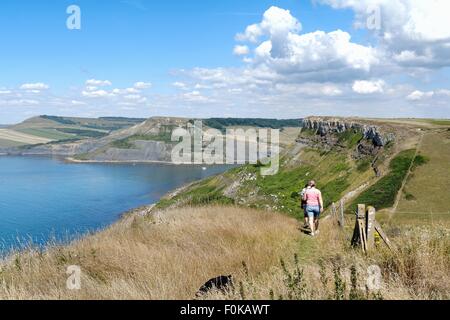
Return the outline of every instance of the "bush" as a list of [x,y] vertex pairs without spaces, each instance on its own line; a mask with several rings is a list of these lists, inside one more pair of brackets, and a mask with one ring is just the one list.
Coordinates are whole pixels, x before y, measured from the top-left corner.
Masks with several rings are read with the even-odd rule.
[[417,155],[414,160],[413,165],[413,169],[415,169],[420,166],[427,164],[430,160],[428,157],[421,155]]
[[337,134],[338,138],[338,142],[345,145],[349,148],[353,148],[357,146],[358,144],[363,138],[364,137],[362,133],[349,130],[345,131],[345,132]]
[[405,193],[405,199],[408,201],[412,201],[416,200],[416,198],[413,194],[409,193]]
[[412,150],[407,150],[400,153],[390,162],[390,172],[376,183],[373,185],[354,200],[350,207],[352,211],[356,210],[357,204],[362,203],[373,206],[379,210],[391,207],[394,205],[396,197],[410,168],[414,158],[415,150],[411,149]]
[[371,161],[368,159],[364,159],[366,160],[362,160],[358,161],[357,166],[357,171],[361,173],[363,173],[367,171],[370,167],[371,165]]
[[125,139],[117,140],[112,142],[110,145],[115,148],[122,149],[131,149],[135,148],[135,147],[134,143],[130,142],[131,141],[127,138]]

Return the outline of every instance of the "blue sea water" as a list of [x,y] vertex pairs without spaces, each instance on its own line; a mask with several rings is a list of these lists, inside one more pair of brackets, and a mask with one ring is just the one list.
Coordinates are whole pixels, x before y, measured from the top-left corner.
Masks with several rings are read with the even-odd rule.
[[74,164],[55,159],[43,157],[10,157],[0,156],[0,252],[6,252],[12,248],[16,249],[29,244],[43,245],[50,241],[66,241],[90,231],[96,231],[117,221],[123,212],[142,205],[154,203],[169,191],[188,183],[225,171],[229,166],[218,166],[208,167],[206,171],[197,166],[178,166],[159,164]]

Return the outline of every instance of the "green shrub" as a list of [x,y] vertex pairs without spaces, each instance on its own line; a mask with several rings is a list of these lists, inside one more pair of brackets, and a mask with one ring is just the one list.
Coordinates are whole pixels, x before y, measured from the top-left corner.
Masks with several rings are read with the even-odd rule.
[[317,133],[317,131],[313,129],[309,129],[303,128],[301,131],[301,135],[307,137],[315,136]]
[[337,134],[338,138],[338,142],[345,145],[349,148],[353,148],[357,146],[358,144],[363,138],[364,137],[362,133],[353,131],[351,130],[347,130],[347,131]]
[[421,155],[417,155],[414,160],[413,165],[413,170],[423,165],[427,164],[430,160],[428,157]]
[[132,149],[136,147],[134,144],[135,143],[130,142],[129,138],[125,138],[127,139],[122,139],[114,141],[110,144],[111,146],[112,147],[120,149]]
[[357,170],[359,173],[363,173],[367,171],[370,167],[371,166],[371,162],[370,159],[365,159],[357,162]]
[[230,205],[234,204],[234,200],[223,195],[220,190],[215,190],[215,191],[205,194],[194,196],[191,199],[187,204],[193,206],[206,205],[211,204]]
[[356,210],[357,204],[361,203],[373,206],[379,210],[391,207],[394,205],[396,197],[410,168],[414,158],[415,150],[411,149],[412,150],[407,150],[400,153],[390,162],[390,172],[373,185],[354,200],[350,207],[351,210]]
[[405,199],[408,201],[412,201],[416,200],[416,198],[413,194],[409,193],[405,193]]

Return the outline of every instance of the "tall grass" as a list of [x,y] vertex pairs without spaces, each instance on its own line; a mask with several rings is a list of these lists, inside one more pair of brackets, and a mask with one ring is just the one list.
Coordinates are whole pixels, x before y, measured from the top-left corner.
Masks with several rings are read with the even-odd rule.
[[[183,208],[143,217],[131,216],[101,233],[87,237],[68,246],[56,246],[44,251],[31,250],[14,254],[0,264],[0,299],[195,299],[197,290],[209,279],[221,275],[233,275],[234,287],[225,293],[211,292],[202,299],[280,299],[284,300],[327,299],[450,299],[450,234],[448,229],[430,226],[385,228],[395,246],[392,251],[381,243],[367,255],[350,246],[351,227],[342,231],[331,218],[323,220],[320,236],[313,238],[301,234],[296,220],[280,214],[235,207]],[[66,289],[66,268],[71,265],[78,265],[82,270],[81,291]],[[368,285],[373,265],[380,269],[380,287],[374,289]]]
[[[394,229],[389,232],[395,247],[391,251],[380,242],[372,252],[366,255],[359,250],[351,247],[348,238],[350,231],[342,232],[330,219],[323,224],[320,236],[316,239],[317,243],[311,257],[303,261],[296,256],[282,260],[268,272],[257,277],[249,276],[240,282],[241,290],[245,292],[245,299],[261,299],[344,300],[375,300],[384,299],[388,300],[411,299],[450,299],[450,231],[436,227],[405,227],[401,234],[393,235]],[[239,292],[230,292],[226,295],[214,293],[207,298],[218,299],[243,299]],[[381,270],[379,287],[373,287],[374,271]]]
[[[242,261],[248,263],[250,276],[266,271],[276,263],[281,255],[292,255],[299,236],[296,220],[278,214],[231,207],[209,207],[205,208],[185,208],[147,217],[131,217],[98,234],[87,237],[68,246],[56,246],[43,252],[34,250],[14,254],[0,264],[0,299],[193,299],[197,290],[208,280],[219,275],[232,274],[239,279]],[[80,291],[71,291],[66,288],[67,266],[78,265],[82,272]]]

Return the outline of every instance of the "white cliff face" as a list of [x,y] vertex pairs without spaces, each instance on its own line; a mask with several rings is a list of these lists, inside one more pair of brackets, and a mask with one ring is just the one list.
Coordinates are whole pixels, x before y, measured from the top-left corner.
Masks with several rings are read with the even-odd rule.
[[303,128],[316,131],[318,135],[324,136],[330,133],[342,133],[346,131],[351,130],[362,133],[365,139],[372,141],[375,146],[380,147],[386,145],[389,141],[393,141],[395,137],[393,134],[383,133],[381,129],[378,126],[365,124],[352,121],[347,121],[339,119],[309,118],[302,120],[302,126]]

